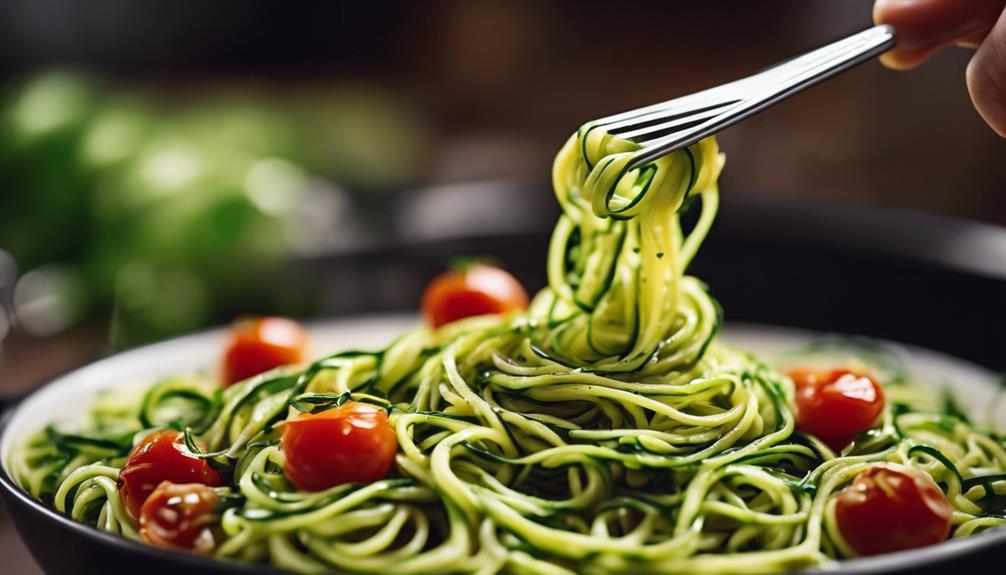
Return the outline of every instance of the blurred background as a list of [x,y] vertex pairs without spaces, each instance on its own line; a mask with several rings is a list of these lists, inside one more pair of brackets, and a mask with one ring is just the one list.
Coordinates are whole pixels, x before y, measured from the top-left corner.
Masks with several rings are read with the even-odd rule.
[[[413,307],[418,295],[393,257],[397,247],[473,236],[548,233],[557,212],[547,186],[551,159],[568,134],[586,120],[721,83],[870,24],[870,0],[732,2],[452,0],[426,2],[296,3],[265,2],[7,0],[0,5],[0,348],[0,396],[16,394],[53,374],[97,355],[227,321],[242,313],[279,313],[303,317]],[[794,198],[908,209],[1006,223],[1006,143],[983,124],[970,105],[962,76],[969,52],[953,48],[912,73],[893,73],[872,62],[721,134],[729,160],[722,187],[726,198]],[[522,263],[532,278],[540,278],[537,259]],[[440,267],[442,257],[426,252],[412,254]]]
[[[205,2],[197,0],[3,0],[0,11],[0,397],[12,397],[63,370],[108,352],[229,321],[240,313],[277,313],[305,317],[416,307],[419,286],[443,265],[452,239],[491,236],[515,238],[517,249],[541,256],[509,263],[532,288],[541,287],[544,246],[535,239],[549,232],[557,213],[549,188],[550,161],[567,136],[584,121],[721,83],[870,25],[871,0],[789,0],[693,2],[642,0],[473,0],[333,2]],[[861,204],[959,216],[1006,225],[1006,142],[996,137],[972,110],[963,79],[969,52],[952,48],[912,73],[894,73],[871,62],[723,133],[719,140],[729,159],[722,181],[723,197]],[[421,266],[401,266],[402,258],[424,260]]]

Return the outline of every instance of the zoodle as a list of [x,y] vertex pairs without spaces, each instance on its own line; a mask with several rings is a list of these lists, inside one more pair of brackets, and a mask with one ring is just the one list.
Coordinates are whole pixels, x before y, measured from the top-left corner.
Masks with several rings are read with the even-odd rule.
[[[408,573],[727,573],[774,572],[819,565],[862,552],[844,529],[842,517],[869,518],[870,509],[838,502],[852,485],[878,502],[884,480],[945,498],[947,505],[915,509],[939,537],[968,535],[1006,522],[991,501],[1006,492],[1006,455],[1001,440],[966,420],[930,405],[896,375],[881,368],[800,381],[808,405],[834,400],[855,411],[864,399],[844,392],[853,379],[860,390],[886,385],[863,425],[826,440],[796,428],[795,380],[716,340],[722,312],[701,281],[684,273],[715,219],[722,155],[711,138],[633,171],[625,169],[633,144],[589,128],[571,137],[554,160],[553,183],[562,211],[549,247],[548,284],[526,310],[473,317],[407,333],[384,350],[336,352],[303,368],[280,368],[222,389],[206,376],[169,379],[150,388],[144,398],[100,397],[88,428],[74,435],[49,427],[21,449],[13,464],[22,487],[75,519],[133,539],[141,536],[117,489],[116,481],[134,446],[156,428],[180,431],[189,456],[204,461],[227,480],[213,489],[218,498],[213,554],[220,559],[264,563],[297,572]],[[368,404],[387,412],[387,418],[344,424],[366,444],[365,426],[390,426],[395,444],[393,468],[343,482],[304,478],[313,468],[298,453],[296,482],[290,480],[292,429],[323,413],[327,425],[343,425],[334,410]],[[694,225],[684,226],[680,213],[699,208]]]

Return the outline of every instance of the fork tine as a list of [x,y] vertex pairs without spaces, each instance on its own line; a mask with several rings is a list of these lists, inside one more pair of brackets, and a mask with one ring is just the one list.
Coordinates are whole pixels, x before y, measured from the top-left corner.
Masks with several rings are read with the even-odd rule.
[[609,133],[623,135],[627,132],[644,128],[667,121],[686,118],[697,115],[704,115],[708,112],[715,110],[720,110],[740,102],[740,98],[735,99],[704,102],[697,101],[690,105],[683,105],[669,106],[642,116],[601,125],[594,127],[602,127]]
[[733,101],[738,100],[735,85],[747,82],[751,78],[745,78],[732,82],[644,107],[601,118],[585,124],[591,128],[615,125],[624,125],[633,121],[644,121],[648,118],[666,113],[685,112],[696,109],[701,109],[720,102]]
[[685,114],[674,114],[657,118],[647,122],[635,123],[615,129],[608,128],[608,133],[639,143],[665,136],[669,133],[691,127],[723,114],[728,109],[742,102],[740,99],[699,109]]

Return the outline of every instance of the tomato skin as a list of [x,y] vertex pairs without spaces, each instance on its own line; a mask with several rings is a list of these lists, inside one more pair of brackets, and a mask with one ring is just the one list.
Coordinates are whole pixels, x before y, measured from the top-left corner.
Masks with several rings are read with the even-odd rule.
[[224,354],[222,376],[225,385],[229,385],[281,366],[301,363],[307,360],[308,336],[303,327],[295,321],[279,317],[246,318],[233,324],[231,337]]
[[201,484],[180,484],[164,481],[151,494],[141,508],[139,519],[139,533],[143,541],[153,546],[167,549],[184,550],[205,555],[211,554],[216,546],[212,526],[219,520],[215,510],[219,502],[219,497],[213,489]]
[[953,507],[942,491],[927,474],[919,470],[892,464],[876,464],[859,474],[851,484],[838,493],[835,499],[835,512],[837,524],[847,544],[859,555],[867,556],[926,546],[944,541],[950,532]]
[[281,445],[285,458],[284,471],[293,484],[304,491],[318,491],[346,483],[376,481],[386,476],[392,466],[397,448],[397,441],[386,412],[377,406],[359,402],[348,402],[338,407],[315,414],[303,413],[284,423]]
[[501,314],[524,309],[528,307],[528,297],[526,291],[517,279],[502,269],[484,264],[474,264],[463,269],[449,271],[435,278],[427,287],[422,297],[421,309],[426,321],[435,328],[463,318],[489,314]]
[[164,481],[170,481],[176,483],[198,483],[210,486],[222,486],[223,479],[220,473],[211,467],[206,460],[193,456],[185,446],[183,433],[171,430],[165,430],[152,433],[133,449],[119,474],[118,481],[120,496],[129,515],[135,519],[139,518],[142,506],[154,490]]
[[885,401],[882,388],[868,375],[848,369],[817,370],[813,369],[798,369],[788,373],[796,384],[796,425],[799,430],[816,436],[836,450],[850,443],[855,436],[872,428],[883,410]]

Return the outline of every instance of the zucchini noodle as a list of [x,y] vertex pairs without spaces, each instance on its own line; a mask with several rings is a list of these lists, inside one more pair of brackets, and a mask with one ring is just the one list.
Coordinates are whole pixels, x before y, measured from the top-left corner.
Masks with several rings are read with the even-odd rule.
[[[275,370],[222,390],[207,377],[180,377],[159,382],[140,396],[99,396],[87,430],[72,435],[48,426],[16,453],[12,468],[24,489],[74,519],[135,540],[139,536],[119,497],[115,480],[132,446],[154,427],[184,429],[190,448],[234,480],[218,490],[226,507],[219,524],[225,536],[214,553],[222,560],[263,563],[292,571],[390,574],[459,573],[731,573],[776,572],[821,565],[852,555],[836,526],[833,495],[870,464],[888,460],[930,473],[954,506],[952,537],[965,536],[1006,523],[997,502],[1006,492],[1006,452],[999,438],[944,408],[896,371],[863,359],[884,376],[888,399],[882,421],[841,453],[794,429],[793,382],[758,359],[717,342],[722,313],[701,281],[684,273],[716,217],[722,155],[711,138],[635,170],[626,170],[634,144],[588,128],[570,138],[554,161],[553,184],[563,211],[549,246],[548,283],[524,313],[466,319],[437,329],[418,328],[379,352],[347,351],[325,357],[301,370]],[[329,409],[350,399],[385,406],[398,439],[395,470],[387,479],[311,493],[298,491],[286,480],[278,424],[299,412]],[[678,216],[699,206],[690,226]]]

